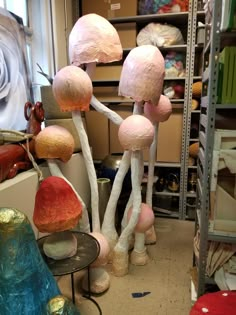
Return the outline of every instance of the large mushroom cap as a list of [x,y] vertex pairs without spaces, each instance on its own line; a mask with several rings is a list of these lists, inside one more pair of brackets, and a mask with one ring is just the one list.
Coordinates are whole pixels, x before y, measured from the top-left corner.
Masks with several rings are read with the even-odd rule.
[[127,117],[121,124],[119,128],[118,135],[119,140],[124,150],[132,150],[130,151],[141,150],[150,147],[154,137],[154,128],[151,122],[145,117],[141,115],[132,115],[128,117]]
[[162,91],[164,77],[165,71],[164,59],[161,53],[158,48],[151,45],[142,45],[144,46],[137,47],[131,50],[124,62],[121,74],[119,86],[119,94],[126,97],[130,97],[136,101],[145,101],[150,102],[155,105],[157,105]]
[[69,36],[69,57],[71,63],[77,66],[88,63],[95,62],[103,63],[107,63],[120,60],[122,57],[122,48],[118,34],[116,30],[110,22],[101,16],[93,13],[82,16],[78,19],[73,28]]
[[35,138],[35,151],[38,158],[47,159],[59,159],[64,162],[67,162],[71,157],[74,151],[74,145],[75,147],[74,139],[70,132],[65,128],[61,126],[53,125],[44,128]]
[[63,111],[74,111],[72,110],[88,111],[93,90],[92,83],[87,73],[80,68],[75,66],[71,65],[63,68],[57,72],[53,81],[53,93],[56,100],[62,112]]
[[81,216],[82,212],[82,204],[78,199],[76,195],[69,184],[63,179],[59,177],[55,176],[50,176],[43,180],[37,192],[35,199],[35,204],[34,209],[33,220],[35,225],[39,231],[48,233],[57,232],[68,230],[76,226]]
[[156,106],[148,102],[145,103],[144,108],[144,113],[147,118],[154,123],[155,122],[163,122],[168,120],[172,112],[172,106],[170,101],[169,98],[163,95],[161,95],[160,98],[158,105],[159,106]]

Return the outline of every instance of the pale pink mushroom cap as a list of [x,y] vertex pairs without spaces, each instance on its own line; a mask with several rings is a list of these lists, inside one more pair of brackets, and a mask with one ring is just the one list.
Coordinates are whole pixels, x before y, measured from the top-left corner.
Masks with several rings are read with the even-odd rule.
[[96,267],[101,266],[106,264],[108,260],[108,256],[110,251],[110,247],[106,239],[101,233],[95,232],[91,232],[90,235],[94,237],[98,242],[100,246],[100,251],[99,255],[95,261],[92,265],[94,267]]
[[169,98],[161,94],[160,99],[157,107],[147,101],[144,105],[144,114],[148,119],[154,123],[163,122],[168,120],[172,112],[172,106],[170,101]]
[[126,58],[124,62],[121,74],[119,86],[119,95],[132,98],[136,101],[145,101],[150,102],[155,105],[157,105],[162,91],[165,72],[165,68],[164,59],[161,53],[157,47],[150,45],[144,45],[132,49]]
[[[141,211],[139,215],[138,221],[135,227],[135,232],[139,233],[143,233],[150,229],[154,222],[155,217],[154,216],[153,210],[145,203],[142,203],[141,206]],[[133,209],[132,207],[128,210],[127,219],[129,220],[132,214]]]
[[53,85],[52,87],[54,96],[62,112],[63,111],[72,111],[77,110],[84,111],[88,111],[92,94],[93,89],[91,80],[87,73],[80,68],[72,65],[63,68],[57,72],[53,81]]
[[154,128],[151,122],[145,117],[141,115],[132,115],[124,119],[119,128],[118,132],[118,136],[120,143],[122,146],[124,150],[129,150],[133,151],[140,150],[150,147],[150,146],[153,141],[154,135]]
[[107,63],[115,61],[121,60],[123,52],[119,36],[116,30],[110,22],[103,17],[93,13],[82,16],[79,18],[73,27],[69,36],[69,57],[71,63],[77,66],[84,64],[95,62],[103,63]]
[[46,127],[41,131],[39,133],[35,138],[35,151],[38,158],[43,159],[59,159],[64,162],[67,162],[71,157],[74,151],[74,145],[75,147],[74,139],[70,132],[65,128],[61,126],[55,125],[50,126]]

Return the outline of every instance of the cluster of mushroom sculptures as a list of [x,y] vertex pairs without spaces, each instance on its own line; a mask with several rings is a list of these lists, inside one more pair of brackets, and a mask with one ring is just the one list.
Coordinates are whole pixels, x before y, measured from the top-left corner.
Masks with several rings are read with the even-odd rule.
[[[104,292],[110,285],[108,274],[103,266],[110,260],[112,264],[112,270],[115,276],[123,276],[128,273],[129,259],[129,250],[132,237],[134,238],[134,246],[131,256],[131,263],[137,265],[143,265],[147,263],[148,257],[145,244],[156,243],[156,236],[154,228],[154,214],[152,208],[152,192],[157,145],[157,137],[158,123],[168,119],[172,111],[171,103],[167,97],[161,95],[165,71],[164,66],[164,58],[157,47],[150,45],[144,45],[132,49],[124,61],[119,84],[119,95],[131,98],[134,102],[133,114],[123,120],[118,114],[99,102],[93,94],[92,79],[97,63],[108,63],[121,60],[123,51],[116,29],[104,18],[96,14],[88,14],[78,19],[70,33],[69,42],[69,49],[70,65],[64,67],[57,72],[52,85],[53,93],[61,111],[70,111],[80,139],[83,154],[91,189],[91,204],[92,228],[90,228],[86,206],[79,195],[68,181],[62,174],[57,164],[57,159],[63,160],[66,151],[71,153],[64,159],[65,163],[74,151],[66,147],[69,142],[67,133],[63,127],[53,126],[47,127],[38,134],[35,141],[36,155],[41,158],[46,158],[52,175],[63,179],[72,189],[82,209],[82,216],[77,218],[83,231],[91,233],[98,241],[102,250],[91,271],[91,290],[96,293]],[[103,222],[99,221],[99,207],[97,177],[87,135],[81,117],[81,112],[89,110],[90,105],[97,111],[106,116],[115,124],[119,126],[118,137],[124,150],[123,156],[112,187]],[[119,236],[115,227],[115,215],[117,203],[120,195],[124,178],[130,166],[131,172],[132,191],[123,216],[121,232]],[[146,202],[142,204],[141,191],[141,184],[144,169],[143,150],[147,148],[149,149],[148,177]],[[57,150],[53,149],[58,145]],[[65,140],[67,144],[64,148]]]

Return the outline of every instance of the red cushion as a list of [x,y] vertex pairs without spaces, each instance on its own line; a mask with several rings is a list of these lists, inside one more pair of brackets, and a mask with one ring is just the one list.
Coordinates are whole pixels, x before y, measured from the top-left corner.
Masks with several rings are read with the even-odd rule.
[[219,292],[209,293],[204,295],[199,298],[194,305],[191,310],[190,315],[201,315],[205,314],[210,315],[235,315],[236,313],[236,291],[217,291]]

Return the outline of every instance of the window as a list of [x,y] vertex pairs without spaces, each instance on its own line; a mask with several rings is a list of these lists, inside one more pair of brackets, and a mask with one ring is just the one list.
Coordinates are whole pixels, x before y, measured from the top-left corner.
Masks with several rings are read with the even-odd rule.
[[[15,14],[23,19],[25,35],[26,35],[27,52],[30,76],[32,85],[31,95],[33,95],[32,102],[36,102],[41,100],[40,86],[49,84],[48,80],[42,75],[37,72],[40,70],[37,64],[39,64],[43,71],[53,78],[55,73],[62,67],[68,64],[67,49],[68,36],[72,26],[72,0],[0,0],[0,6]],[[1,111],[0,114],[0,128],[4,128],[1,125]]]

